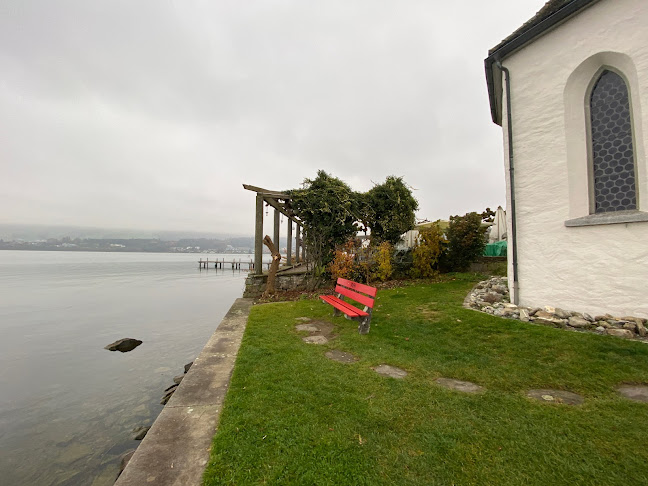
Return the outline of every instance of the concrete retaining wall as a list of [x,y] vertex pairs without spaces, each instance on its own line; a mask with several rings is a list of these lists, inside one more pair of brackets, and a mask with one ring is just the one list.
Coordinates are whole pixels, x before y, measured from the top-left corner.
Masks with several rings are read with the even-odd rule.
[[202,476],[209,459],[212,439],[216,430],[222,406],[252,304],[252,299],[241,298],[236,300],[180,384],[177,390],[156,420],[116,483],[116,486],[138,486],[149,484],[160,486],[197,486],[201,484]]

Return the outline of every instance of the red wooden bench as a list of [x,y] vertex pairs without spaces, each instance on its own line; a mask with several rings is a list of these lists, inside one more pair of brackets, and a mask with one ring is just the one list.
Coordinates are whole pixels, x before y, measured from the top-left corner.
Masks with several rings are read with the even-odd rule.
[[[349,319],[359,322],[358,330],[360,334],[367,334],[369,331],[372,312],[377,289],[373,287],[344,279],[338,278],[336,285],[335,291],[337,295],[320,295],[321,299],[334,307],[334,316],[339,316],[342,312]],[[345,301],[345,296],[360,304],[364,305],[364,309],[362,310]]]

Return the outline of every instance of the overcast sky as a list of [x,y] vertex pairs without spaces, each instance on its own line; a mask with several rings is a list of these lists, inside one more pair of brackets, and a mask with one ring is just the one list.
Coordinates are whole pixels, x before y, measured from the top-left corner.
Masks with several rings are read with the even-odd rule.
[[365,191],[389,175],[403,176],[420,202],[419,218],[437,219],[505,204],[505,183],[501,128],[491,122],[483,65],[488,50],[521,25],[543,6],[545,0],[465,0],[459,3],[434,0],[344,0],[118,1],[2,0],[0,10],[0,223],[58,224],[100,227],[206,231],[253,235],[254,195],[242,188],[242,182],[278,190],[297,187],[321,169],[346,181],[354,190]]

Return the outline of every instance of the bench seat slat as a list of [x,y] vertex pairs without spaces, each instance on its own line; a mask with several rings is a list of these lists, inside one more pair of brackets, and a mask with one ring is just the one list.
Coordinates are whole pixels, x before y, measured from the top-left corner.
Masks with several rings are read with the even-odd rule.
[[319,298],[340,310],[351,317],[363,317],[369,314],[340,299],[334,296],[330,295],[324,295]]
[[361,304],[370,307],[368,308],[373,308],[374,304],[374,298],[359,293],[349,289],[340,285],[337,285],[335,291],[337,293],[339,293]]
[[320,296],[320,298],[331,305],[340,310],[351,317],[360,317],[368,315],[368,314],[361,310],[355,307],[349,303],[342,300],[335,296],[329,295],[327,296]]

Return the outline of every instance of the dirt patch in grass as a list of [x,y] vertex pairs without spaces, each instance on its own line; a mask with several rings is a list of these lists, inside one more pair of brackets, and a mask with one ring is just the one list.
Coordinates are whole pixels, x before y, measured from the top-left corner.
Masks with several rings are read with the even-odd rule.
[[[337,334],[334,334],[335,326],[329,322],[321,320],[311,320],[310,322],[302,324],[297,324],[294,329],[300,332],[308,332],[310,337],[315,337],[319,336],[324,337],[328,341],[337,337]],[[313,340],[304,338],[305,342],[314,342],[322,344],[325,342],[318,342],[318,339]]]
[[330,340],[338,336],[334,333],[335,327],[332,323],[325,321],[317,320],[313,320],[309,324],[318,328],[318,331],[314,332],[311,332],[311,335],[318,334],[316,335],[321,335],[325,337]]
[[415,309],[417,315],[431,321],[437,320],[441,317],[441,313],[436,306],[436,302],[433,302],[418,306]]

